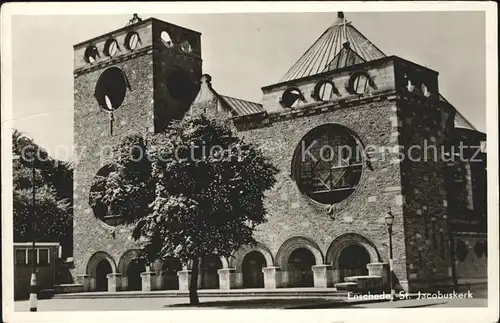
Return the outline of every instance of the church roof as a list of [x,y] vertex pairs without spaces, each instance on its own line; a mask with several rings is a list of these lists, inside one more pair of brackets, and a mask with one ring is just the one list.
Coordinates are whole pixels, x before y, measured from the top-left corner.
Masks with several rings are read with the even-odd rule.
[[221,108],[226,110],[230,110],[233,116],[244,116],[266,112],[261,104],[233,97],[222,95],[213,89],[211,82],[211,76],[205,73],[202,77],[200,89],[192,104],[194,106],[208,102],[216,102],[217,109]]
[[445,102],[452,106],[455,110],[454,126],[457,128],[462,128],[477,131],[477,129],[473,126],[471,122],[466,119],[449,101],[445,99],[443,95],[439,94],[439,100],[443,102]]
[[[281,79],[279,83],[288,81],[344,67],[367,61],[375,60],[387,56],[371,42],[348,21],[345,18],[343,13],[339,12],[335,21],[312,45],[298,60]],[[344,46],[347,41],[349,46]]]
[[261,104],[245,100],[227,96],[221,94],[220,97],[231,109],[231,110],[237,114],[237,116],[249,115],[264,112],[263,106]]

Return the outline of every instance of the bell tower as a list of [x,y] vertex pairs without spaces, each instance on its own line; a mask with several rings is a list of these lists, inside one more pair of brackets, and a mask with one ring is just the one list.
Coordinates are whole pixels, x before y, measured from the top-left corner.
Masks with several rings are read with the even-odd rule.
[[88,261],[96,250],[106,251],[113,257],[119,257],[123,251],[134,247],[124,230],[120,229],[120,221],[90,207],[89,199],[95,174],[103,176],[109,173],[112,147],[119,143],[123,137],[132,134],[161,132],[171,120],[181,118],[189,108],[199,89],[202,69],[200,33],[180,26],[152,18],[143,20],[134,14],[133,18],[123,27],[74,45],[74,138],[76,159],[74,178],[74,244],[75,270],[77,274],[85,273]]

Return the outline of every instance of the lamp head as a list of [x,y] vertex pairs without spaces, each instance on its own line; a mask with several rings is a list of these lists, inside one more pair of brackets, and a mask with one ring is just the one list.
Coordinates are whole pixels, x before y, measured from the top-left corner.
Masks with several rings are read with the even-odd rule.
[[388,211],[386,216],[385,217],[385,221],[387,226],[390,228],[392,227],[394,221],[394,217],[391,211]]

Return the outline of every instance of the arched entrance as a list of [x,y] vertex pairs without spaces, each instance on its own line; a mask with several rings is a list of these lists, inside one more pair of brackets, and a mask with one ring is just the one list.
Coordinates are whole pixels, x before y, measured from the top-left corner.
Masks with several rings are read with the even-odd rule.
[[338,261],[338,265],[340,276],[341,281],[346,277],[353,276],[367,275],[368,273],[367,264],[370,263],[370,255],[364,247],[357,244],[351,244],[342,249],[339,255]]
[[108,284],[107,275],[111,273],[112,273],[112,269],[111,265],[107,259],[101,259],[97,264],[95,268],[95,290],[98,291],[107,291],[108,289]]
[[242,264],[243,288],[264,288],[264,276],[262,270],[262,268],[266,267],[266,260],[264,256],[261,252],[257,251],[252,251],[245,255]]
[[311,251],[305,248],[297,248],[291,253],[287,263],[288,273],[288,277],[289,287],[314,287],[313,277],[312,266],[316,264],[315,257]]
[[144,261],[142,261],[136,258],[135,258],[130,261],[130,262],[127,269],[127,272],[128,290],[141,290],[142,288],[142,282],[141,273],[146,271]]
[[218,269],[222,269],[222,263],[220,259],[217,255],[208,255],[203,258],[200,264],[200,289],[219,289],[219,284]]
[[182,270],[182,264],[179,259],[171,257],[164,259],[161,270],[163,282],[163,289],[177,290],[179,288],[177,272]]

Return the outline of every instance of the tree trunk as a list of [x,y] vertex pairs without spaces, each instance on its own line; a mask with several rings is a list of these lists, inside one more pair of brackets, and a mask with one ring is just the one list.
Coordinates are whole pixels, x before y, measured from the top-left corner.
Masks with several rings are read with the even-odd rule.
[[190,304],[193,305],[198,305],[199,303],[198,290],[198,284],[199,262],[199,258],[197,257],[196,256],[193,260],[192,264],[192,268],[190,280],[189,291]]

